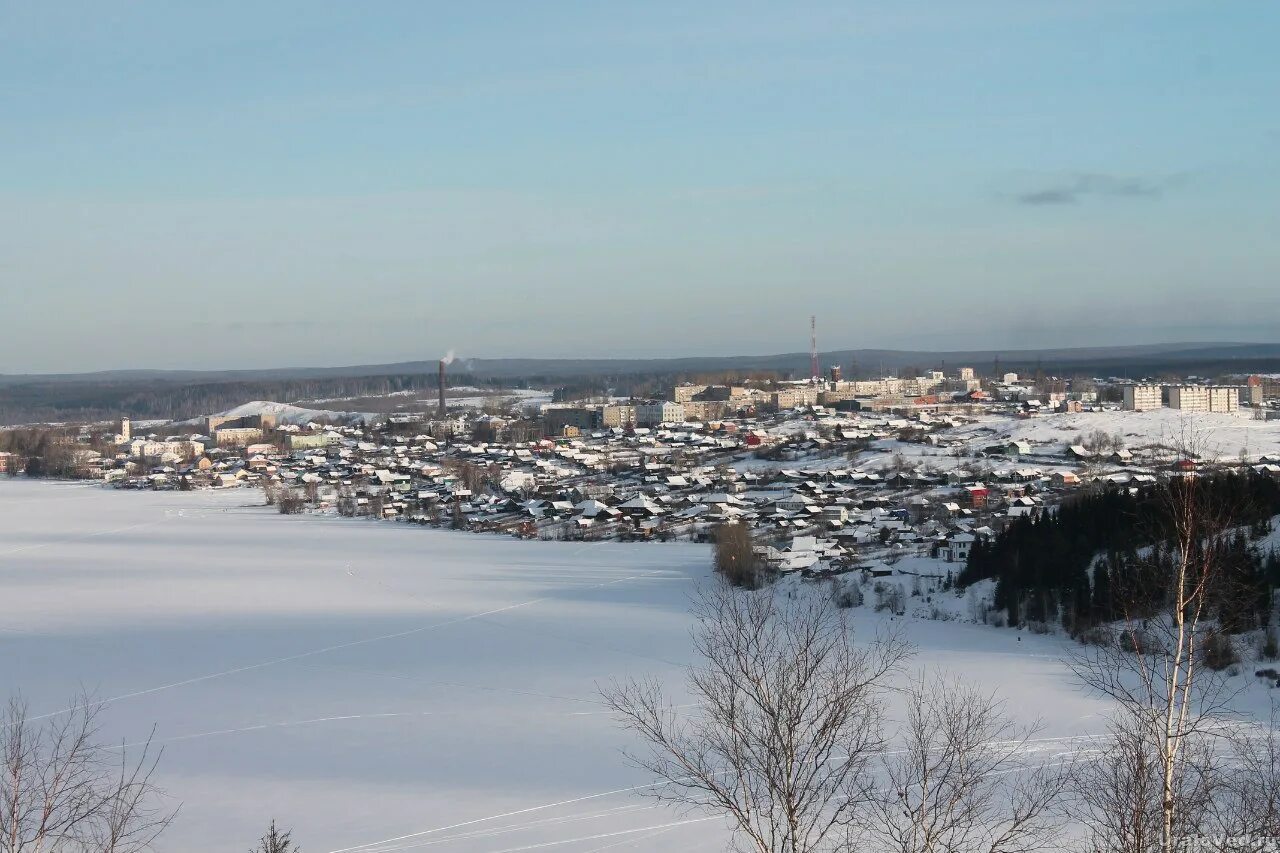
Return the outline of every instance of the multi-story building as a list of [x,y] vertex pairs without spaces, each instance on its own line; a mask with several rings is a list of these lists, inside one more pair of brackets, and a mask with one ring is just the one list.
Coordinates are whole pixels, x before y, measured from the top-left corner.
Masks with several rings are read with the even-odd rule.
[[707,387],[690,399],[711,402],[726,402],[743,399],[747,394],[746,387],[736,386],[711,385]]
[[[828,406],[834,406],[839,403],[854,399],[857,395],[852,387],[838,387],[825,389],[819,395],[818,401],[821,405]],[[840,383],[843,384],[853,384],[851,383]]]
[[1122,409],[1132,411],[1148,411],[1163,407],[1161,386],[1152,384],[1139,384],[1137,385],[1125,385],[1122,390]]
[[1262,377],[1254,375],[1248,377],[1246,384],[1240,388],[1240,404],[1250,406],[1262,406],[1265,400],[1265,393]]
[[942,385],[944,380],[944,374],[940,371],[932,371],[928,374],[910,379],[903,380],[898,393],[911,397],[918,396],[924,396],[932,393]]
[[1167,387],[1169,407],[1175,409],[1185,411],[1208,412],[1210,405],[1208,387],[1197,385],[1177,385]]
[[259,427],[220,427],[213,430],[213,438],[218,446],[229,446],[242,447],[261,440],[263,436],[263,429]]
[[970,367],[960,367],[958,373],[958,379],[962,381],[971,381],[976,378],[974,368]]
[[332,432],[317,432],[315,433],[291,433],[286,436],[286,444],[289,450],[319,449],[340,443],[342,437]]
[[1239,391],[1233,386],[1176,385],[1167,388],[1170,407],[1184,411],[1203,412],[1227,412],[1236,411],[1239,406]]
[[225,415],[211,415],[206,418],[205,429],[206,433],[210,434],[222,428],[258,428],[260,432],[274,430],[279,424],[278,415],[271,413],[261,413],[237,417],[232,417]]
[[604,426],[610,428],[619,428],[636,425],[636,406],[628,404],[611,404],[604,405],[601,411],[601,419]]
[[1209,388],[1210,396],[1210,411],[1217,412],[1230,412],[1238,410],[1240,401],[1239,388],[1232,386],[1214,386]]
[[639,426],[653,426],[664,423],[680,423],[685,419],[683,404],[670,401],[655,400],[640,403],[635,406],[635,423]]
[[688,402],[706,391],[709,386],[694,384],[682,384],[673,386],[670,395],[671,402],[681,403]]
[[585,432],[596,428],[599,423],[599,410],[591,408],[563,406],[549,406],[544,412],[544,430],[547,435],[562,435],[567,427],[571,427],[580,432]]
[[774,408],[780,411],[805,406],[811,406],[817,404],[820,390],[814,385],[799,385],[780,389],[771,395],[771,403]]
[[131,456],[168,460],[193,458],[201,455],[205,449],[203,442],[174,439],[170,440],[154,440],[138,438],[127,443],[128,450]]

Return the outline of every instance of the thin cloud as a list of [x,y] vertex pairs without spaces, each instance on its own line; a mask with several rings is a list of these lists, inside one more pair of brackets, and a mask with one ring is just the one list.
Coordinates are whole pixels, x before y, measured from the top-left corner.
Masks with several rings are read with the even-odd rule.
[[1084,173],[1074,175],[1055,183],[1019,193],[1014,198],[1020,204],[1036,206],[1075,204],[1090,198],[1158,198],[1178,183],[1177,177],[1151,178],[1113,175],[1097,173]]

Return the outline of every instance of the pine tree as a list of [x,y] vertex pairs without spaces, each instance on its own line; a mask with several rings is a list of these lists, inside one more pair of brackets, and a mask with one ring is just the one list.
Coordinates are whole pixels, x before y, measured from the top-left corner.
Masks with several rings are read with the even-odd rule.
[[1113,620],[1114,616],[1111,581],[1111,571],[1112,559],[1104,559],[1100,560],[1094,571],[1092,597],[1092,616],[1098,622],[1109,622]]

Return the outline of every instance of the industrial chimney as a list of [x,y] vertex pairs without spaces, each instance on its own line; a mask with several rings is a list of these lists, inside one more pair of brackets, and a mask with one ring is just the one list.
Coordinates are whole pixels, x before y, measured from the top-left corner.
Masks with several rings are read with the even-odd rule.
[[445,419],[447,414],[446,399],[445,391],[446,387],[446,361],[442,358],[439,362],[438,384],[439,386],[439,410],[438,415],[441,420]]

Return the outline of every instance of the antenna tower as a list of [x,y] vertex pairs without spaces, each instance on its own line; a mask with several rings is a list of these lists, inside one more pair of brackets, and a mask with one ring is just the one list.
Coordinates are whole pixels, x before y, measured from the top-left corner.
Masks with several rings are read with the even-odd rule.
[[811,377],[816,380],[820,375],[816,339],[816,315],[811,315]]

